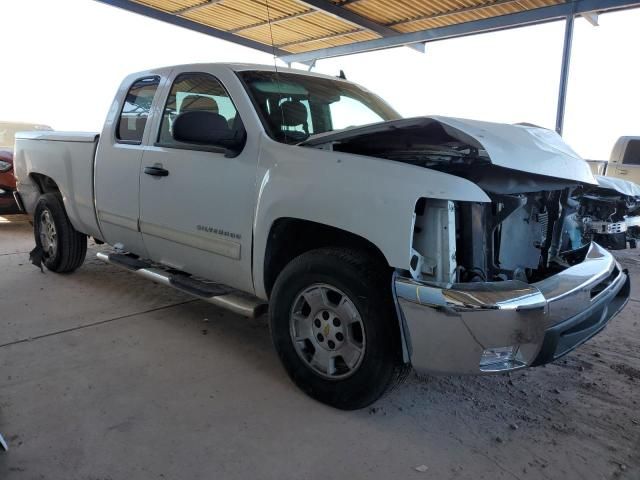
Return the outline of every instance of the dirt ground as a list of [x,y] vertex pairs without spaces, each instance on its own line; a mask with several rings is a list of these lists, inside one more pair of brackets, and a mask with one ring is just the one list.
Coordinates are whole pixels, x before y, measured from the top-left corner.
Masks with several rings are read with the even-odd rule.
[[33,246],[31,227],[20,217],[0,218],[0,429],[11,449],[0,455],[0,480],[43,479],[64,480],[211,479],[603,479],[640,480],[640,250],[626,250],[617,255],[632,276],[632,298],[625,310],[600,335],[555,364],[507,375],[484,377],[410,378],[403,386],[370,408],[354,412],[337,411],[307,398],[290,383],[272,348],[265,319],[247,320],[95,260],[99,246],[91,245],[85,265],[72,275],[43,274],[28,262],[28,252]]

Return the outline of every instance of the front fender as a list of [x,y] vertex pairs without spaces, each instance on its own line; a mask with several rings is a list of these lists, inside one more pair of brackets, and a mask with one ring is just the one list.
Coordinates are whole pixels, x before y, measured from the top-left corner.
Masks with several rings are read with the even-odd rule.
[[382,252],[390,266],[408,270],[415,204],[420,197],[449,200],[476,202],[491,202],[487,194],[474,183],[456,176],[420,167],[382,159],[306,147],[281,144],[264,137],[259,165],[257,203],[254,224],[254,281],[257,295],[266,298],[263,269],[266,246],[271,227],[276,220],[284,217],[308,220],[344,230],[369,240]]

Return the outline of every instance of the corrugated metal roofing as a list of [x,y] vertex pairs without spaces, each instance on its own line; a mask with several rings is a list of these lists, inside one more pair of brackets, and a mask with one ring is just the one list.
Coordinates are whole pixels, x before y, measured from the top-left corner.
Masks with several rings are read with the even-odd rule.
[[[323,1],[282,0],[134,0],[139,4],[179,17],[269,46],[273,46],[280,51],[298,53],[333,47],[375,39],[390,35],[420,31],[531,10],[564,2],[557,0],[330,0]],[[336,8],[345,10],[347,19],[334,12]]]

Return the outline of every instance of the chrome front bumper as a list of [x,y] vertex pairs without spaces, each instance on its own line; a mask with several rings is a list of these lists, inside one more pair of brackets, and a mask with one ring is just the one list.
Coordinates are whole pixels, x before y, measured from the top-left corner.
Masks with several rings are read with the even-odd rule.
[[[414,368],[420,373],[443,374],[479,374],[513,370],[550,362],[574,349],[600,331],[625,306],[629,296],[629,278],[611,254],[597,244],[591,243],[583,261],[545,280],[532,284],[516,281],[436,285],[396,276],[394,280],[394,293],[399,309],[408,356]],[[513,354],[502,356],[493,354],[510,348]],[[494,362],[490,359],[501,357]]]

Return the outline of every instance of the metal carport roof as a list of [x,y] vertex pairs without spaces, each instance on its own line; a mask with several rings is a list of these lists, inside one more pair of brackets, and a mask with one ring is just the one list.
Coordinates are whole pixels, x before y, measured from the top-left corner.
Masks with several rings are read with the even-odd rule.
[[97,0],[134,12],[277,55],[285,62],[311,62],[317,59],[404,45],[417,45],[429,41],[556,20],[572,15],[621,9],[640,5],[640,0],[578,0],[570,2],[555,0]]
[[272,54],[288,64],[298,62],[312,65],[319,59],[406,45],[420,50],[427,42],[560,20],[566,22],[557,106],[556,131],[562,133],[572,43],[574,18],[580,14],[596,25],[598,13],[640,7],[640,0],[576,0],[572,1],[550,0],[96,0],[133,12]]

